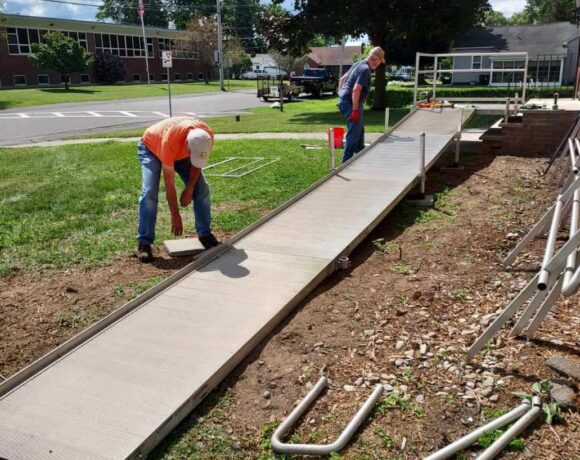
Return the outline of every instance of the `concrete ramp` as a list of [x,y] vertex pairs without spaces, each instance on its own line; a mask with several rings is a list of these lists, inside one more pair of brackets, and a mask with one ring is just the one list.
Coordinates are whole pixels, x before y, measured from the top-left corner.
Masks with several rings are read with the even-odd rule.
[[426,131],[427,170],[433,165],[451,141],[462,111],[457,108],[438,111],[415,111],[388,136],[384,136],[349,164],[240,236],[231,243],[203,255],[199,261],[51,353],[0,386],[0,457],[9,460],[116,460],[126,458],[142,458],[188,414],[285,316],[335,268],[338,257],[349,253],[418,182],[419,160],[419,131]]

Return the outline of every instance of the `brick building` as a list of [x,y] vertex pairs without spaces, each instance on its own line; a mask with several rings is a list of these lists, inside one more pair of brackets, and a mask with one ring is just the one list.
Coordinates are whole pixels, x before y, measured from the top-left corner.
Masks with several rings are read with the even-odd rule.
[[[35,17],[5,14],[2,26],[5,32],[0,35],[0,87],[23,87],[54,86],[62,84],[60,75],[54,71],[41,69],[28,57],[33,43],[38,43],[47,31],[59,31],[75,39],[90,52],[96,54],[105,52],[120,56],[125,62],[126,70],[123,82],[128,83],[147,82],[144,41],[141,27],[132,25],[124,25],[94,22]],[[173,49],[181,31],[147,27],[145,31],[149,61],[150,81],[162,82],[167,80],[167,69],[162,68],[161,51]],[[205,79],[212,69],[204,67],[199,58],[198,53],[191,51],[173,51],[173,67],[170,73],[172,81],[189,81]],[[99,83],[90,66],[84,73],[72,73],[70,82],[74,85]]]

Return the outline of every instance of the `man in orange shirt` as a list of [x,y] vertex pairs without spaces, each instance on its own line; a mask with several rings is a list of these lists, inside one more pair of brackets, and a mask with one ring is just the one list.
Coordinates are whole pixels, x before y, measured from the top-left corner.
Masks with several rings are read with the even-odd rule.
[[187,117],[176,117],[163,120],[148,128],[138,145],[138,156],[142,170],[142,192],[139,202],[139,223],[137,239],[138,245],[138,257],[141,262],[151,262],[153,258],[151,246],[154,242],[157,213],[158,194],[161,172],[163,173],[167,200],[171,214],[172,233],[177,237],[183,234],[183,224],[179,209],[175,181],[175,172],[179,175],[186,186],[180,197],[180,205],[186,208],[193,200],[196,232],[201,243],[207,250],[220,244],[211,232],[211,212],[209,187],[201,171],[206,164],[213,145],[213,130],[201,120]]

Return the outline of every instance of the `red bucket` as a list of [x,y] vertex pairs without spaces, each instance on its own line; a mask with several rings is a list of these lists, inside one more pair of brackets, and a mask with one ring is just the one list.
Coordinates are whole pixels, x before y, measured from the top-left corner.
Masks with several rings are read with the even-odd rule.
[[329,146],[331,141],[330,138],[330,130],[333,129],[334,131],[334,147],[337,148],[343,148],[344,131],[344,127],[336,127],[332,128],[328,128],[328,138]]

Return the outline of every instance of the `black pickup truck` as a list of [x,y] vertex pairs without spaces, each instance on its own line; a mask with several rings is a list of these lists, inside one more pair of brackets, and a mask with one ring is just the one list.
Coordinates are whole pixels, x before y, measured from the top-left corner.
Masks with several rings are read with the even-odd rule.
[[291,83],[304,88],[304,92],[311,94],[315,97],[322,97],[323,93],[328,92],[335,94],[337,93],[338,83],[337,79],[325,68],[313,68],[309,69],[305,69],[302,76],[295,76],[291,78]]

